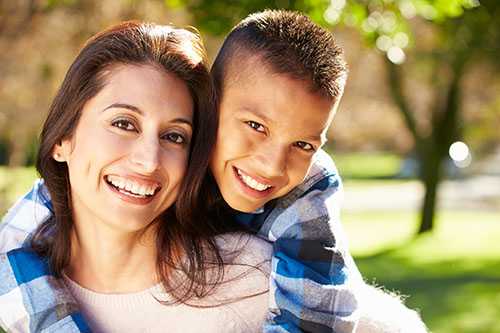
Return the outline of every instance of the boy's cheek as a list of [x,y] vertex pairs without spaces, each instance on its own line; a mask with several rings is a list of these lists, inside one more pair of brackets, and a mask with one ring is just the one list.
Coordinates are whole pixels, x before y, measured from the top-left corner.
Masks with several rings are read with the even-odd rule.
[[301,184],[307,176],[308,173],[312,164],[312,156],[306,159],[299,159],[290,163],[292,164],[288,166],[289,180],[289,185],[291,188],[290,190]]

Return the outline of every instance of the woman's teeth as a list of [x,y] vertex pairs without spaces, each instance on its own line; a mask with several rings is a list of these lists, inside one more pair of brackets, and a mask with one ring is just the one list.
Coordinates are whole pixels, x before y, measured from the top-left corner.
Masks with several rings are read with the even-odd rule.
[[127,191],[134,195],[143,196],[149,196],[153,195],[159,186],[157,185],[149,185],[141,184],[132,180],[112,175],[108,175],[106,178],[107,181],[118,189]]
[[248,186],[253,189],[258,191],[262,191],[266,190],[272,186],[268,185],[267,185],[260,183],[251,177],[245,174],[238,169],[237,168],[237,172],[241,180]]

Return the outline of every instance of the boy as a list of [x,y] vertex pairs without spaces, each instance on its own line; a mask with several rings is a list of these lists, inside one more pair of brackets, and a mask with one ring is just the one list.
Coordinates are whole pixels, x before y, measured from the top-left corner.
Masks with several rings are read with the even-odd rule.
[[270,314],[264,331],[286,331],[349,332],[353,330],[359,315],[355,291],[362,279],[348,252],[339,222],[338,198],[341,193],[340,179],[331,159],[320,149],[326,140],[326,133],[337,107],[344,88],[347,72],[341,49],[336,45],[332,35],[301,14],[283,11],[267,11],[251,15],[238,24],[226,38],[211,69],[220,100],[218,137],[211,165],[211,169],[224,199],[233,209],[251,214],[236,214],[236,218],[273,243]]
[[[270,280],[270,309],[264,332],[354,332],[360,316],[359,296],[364,284],[348,250],[339,222],[339,198],[342,189],[340,179],[332,161],[320,148],[326,142],[326,133],[342,95],[347,73],[341,50],[335,43],[331,34],[313,23],[306,16],[286,11],[265,11],[248,17],[235,27],[225,40],[212,69],[220,100],[219,128],[217,141],[210,168],[224,199],[235,211],[235,219],[273,243],[272,272]],[[38,223],[51,213],[46,209],[33,204],[33,196],[41,200],[44,206],[51,207],[42,187],[39,183],[25,199],[11,210],[0,230],[0,252],[20,244],[35,225],[23,225],[25,216],[33,216],[33,209],[40,209],[37,215]]]

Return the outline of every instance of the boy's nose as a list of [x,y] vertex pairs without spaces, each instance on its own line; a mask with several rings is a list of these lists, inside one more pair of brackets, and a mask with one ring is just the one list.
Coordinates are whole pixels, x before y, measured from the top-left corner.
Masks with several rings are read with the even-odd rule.
[[137,172],[148,174],[152,173],[158,169],[160,164],[160,144],[156,138],[152,139],[146,139],[140,140],[134,144],[133,150],[130,156],[130,160],[133,166]]
[[261,165],[261,176],[268,178],[279,177],[284,175],[286,168],[288,153],[288,147],[283,145],[267,145],[260,152],[259,156],[259,160]]

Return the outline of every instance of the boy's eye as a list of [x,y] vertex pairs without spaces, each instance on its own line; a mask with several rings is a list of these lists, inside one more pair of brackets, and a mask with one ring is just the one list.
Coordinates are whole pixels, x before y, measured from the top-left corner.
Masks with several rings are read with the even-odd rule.
[[175,133],[169,133],[163,136],[163,138],[167,140],[176,144],[182,144],[186,142],[186,141],[185,137],[181,134],[177,133],[173,132]]
[[259,132],[265,133],[265,129],[264,126],[259,123],[258,123],[254,121],[246,121],[245,123],[253,129]]
[[309,143],[302,141],[297,141],[294,145],[301,149],[308,152],[314,152],[315,150],[314,146]]
[[118,120],[114,120],[111,124],[112,126],[128,131],[137,131],[137,130],[133,123],[130,121],[126,119],[116,119]]

